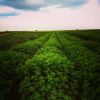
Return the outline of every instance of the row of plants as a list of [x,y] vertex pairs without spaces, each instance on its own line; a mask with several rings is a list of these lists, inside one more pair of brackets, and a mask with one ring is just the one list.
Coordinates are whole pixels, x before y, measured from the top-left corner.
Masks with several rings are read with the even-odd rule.
[[[0,65],[0,100],[8,100],[6,99],[10,98],[10,91],[13,91],[10,89],[14,86],[11,85],[13,85],[13,81],[16,81],[14,82],[19,83],[22,78],[23,78],[23,67],[22,67],[25,62],[28,58],[32,57],[34,53],[36,53],[38,50],[39,49],[42,47],[49,38],[50,34],[48,32],[47,34],[35,40],[23,43],[13,47],[9,50],[4,52],[1,52],[0,55],[0,62],[1,60]],[[17,89],[19,87],[17,86],[13,87]],[[26,53],[27,51],[30,52],[32,53]],[[12,93],[11,97],[13,95]],[[19,47],[19,51],[18,49]],[[18,80],[19,82],[17,82]],[[16,85],[18,85],[17,83]],[[25,50],[22,50],[23,49]],[[14,89],[13,90],[14,92]]]
[[43,36],[35,40],[31,40],[20,44],[12,47],[11,50],[18,52],[21,52],[26,54],[30,56],[32,56],[40,47],[41,49],[41,44],[43,44],[49,39],[50,35],[50,33],[48,33]]
[[100,30],[74,30],[70,31],[63,31],[68,34],[76,37],[87,41],[89,40],[93,41],[100,42]]
[[37,54],[34,55],[32,59],[28,59],[23,67],[24,72],[24,76],[25,76],[20,85],[20,90],[19,92],[21,96],[21,100],[72,100],[72,98],[70,96],[69,89],[70,91],[68,80],[67,73],[68,75],[67,69],[73,67],[72,63],[71,63],[59,48],[61,47],[61,46],[58,41],[55,33],[52,33],[51,37],[50,38],[43,47],[39,50]]
[[[0,52],[0,100],[53,100],[99,100],[100,98],[99,97],[100,89],[98,86],[99,82],[100,84],[99,75],[100,57],[99,53],[100,54],[99,50],[96,44],[96,51],[92,50],[92,49],[93,48],[91,43],[97,42],[99,43],[97,39],[97,41],[93,40],[93,37],[88,33],[92,38],[87,40],[88,39],[83,39],[74,35],[68,31],[63,31],[55,32],[57,31],[53,32],[39,32],[39,34],[42,33],[42,34],[37,36],[38,39],[34,39],[32,38],[28,41],[29,40],[22,41],[25,43],[19,43],[10,47],[10,49],[5,51]],[[82,30],[82,34],[86,36],[83,31]],[[92,48],[88,49],[90,48],[89,44],[90,44]],[[96,52],[98,49],[97,53]]]
[[68,76],[70,79],[70,94],[72,98],[73,96],[73,100],[75,99],[76,100],[99,100],[100,98],[99,99],[100,88],[98,88],[98,85],[100,81],[99,78],[99,73],[100,59],[99,61],[100,56],[87,49],[87,48],[83,46],[81,42],[75,40],[77,39],[67,34],[63,33],[62,34],[60,33],[56,33],[59,35],[57,35],[59,39],[59,41],[62,45],[63,46],[63,50],[68,58],[68,59],[74,63],[74,67],[69,68],[69,76]]
[[90,50],[94,52],[95,53],[99,54],[100,56],[100,30],[86,30],[88,31],[84,30],[77,30],[79,31],[75,30],[77,31],[70,31],[66,32],[68,31],[64,32],[66,34],[67,32],[67,34],[72,36],[72,37],[76,38],[76,40],[80,42],[86,47]]
[[42,36],[46,34],[44,31],[44,33],[42,32],[22,32],[18,31],[20,32],[7,32],[10,34],[5,33],[1,35],[0,36],[0,51],[8,50],[10,48],[15,45],[25,42],[29,40],[33,40]]
[[87,41],[82,41],[82,44],[90,50],[97,54],[98,55],[100,55],[100,42],[98,42],[89,40]]

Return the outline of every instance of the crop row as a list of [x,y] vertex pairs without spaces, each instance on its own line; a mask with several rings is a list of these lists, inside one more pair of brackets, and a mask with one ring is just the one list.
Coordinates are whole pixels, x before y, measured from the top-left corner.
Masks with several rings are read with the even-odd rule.
[[[81,30],[83,31],[70,31],[66,32],[68,31],[64,32],[60,32],[63,33],[64,35],[64,33],[68,35],[71,35],[70,40],[71,38],[71,41],[75,40],[82,43],[84,46],[95,53],[99,54],[100,56],[100,33],[99,35],[100,32],[98,30],[94,31],[96,30],[91,31],[87,30],[89,31],[83,30],[85,31]],[[73,40],[73,38],[74,38],[74,39]]]
[[68,59],[74,63],[74,67],[69,69],[69,76],[67,77],[70,77],[71,83],[71,92],[70,90],[71,96],[74,98],[72,99],[76,98],[76,100],[95,100],[93,99],[99,100],[99,92],[100,92],[97,84],[99,84],[99,70],[100,62],[99,60],[100,56],[95,54],[91,51],[89,50],[81,44],[81,42],[75,40],[77,39],[71,36],[70,35],[57,33],[59,35],[57,35],[61,44],[62,44],[63,48],[63,50],[68,58]]
[[67,71],[68,67],[72,67],[72,65],[71,63],[59,48],[61,46],[58,41],[56,37],[55,33],[52,33],[52,34],[49,40],[45,44],[32,59],[27,60],[27,61],[23,67],[25,79],[21,82],[20,87],[20,91],[19,91],[21,95],[21,100],[71,100],[71,97],[69,95],[69,86],[68,81],[69,83],[67,76],[68,72]]
[[42,36],[46,34],[47,33],[37,32],[8,32],[9,34],[4,33],[3,35],[0,35],[0,51],[2,51],[10,49],[11,47],[19,44],[30,40],[33,40]]
[[14,80],[15,82],[19,81],[23,74],[23,69],[22,69],[23,67],[22,66],[28,58],[32,57],[34,53],[36,53],[38,49],[42,47],[44,43],[48,40],[50,34],[48,32],[47,34],[33,41],[26,42],[13,47],[13,49],[12,47],[9,51],[3,52],[0,53],[0,62],[1,60],[0,67],[0,88],[1,86],[0,91],[0,100],[4,100],[10,96],[10,91],[15,91],[10,89],[13,88],[13,85],[12,87]]
[[0,52],[0,62],[1,60],[0,67],[0,100],[8,100],[6,99],[13,100],[99,100],[100,87],[99,89],[98,87],[99,82],[99,77],[100,55],[98,55],[91,50],[88,49],[84,44],[85,40],[79,38],[70,34],[70,32],[62,32],[58,32],[42,33],[41,36],[39,35],[40,38],[30,40],[23,43],[17,44],[15,46],[11,46],[11,47],[8,51]]
[[79,38],[87,41],[88,40],[100,42],[100,30],[75,30],[77,31],[72,31],[64,32],[70,34],[71,35]]

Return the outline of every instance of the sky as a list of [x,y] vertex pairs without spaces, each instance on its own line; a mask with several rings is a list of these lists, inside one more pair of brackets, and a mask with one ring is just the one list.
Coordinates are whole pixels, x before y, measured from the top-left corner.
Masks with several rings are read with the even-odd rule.
[[17,31],[25,30],[23,31],[32,30],[58,30],[77,29],[100,29],[100,0],[0,0],[0,31],[6,31],[4,30],[14,31],[19,30]]

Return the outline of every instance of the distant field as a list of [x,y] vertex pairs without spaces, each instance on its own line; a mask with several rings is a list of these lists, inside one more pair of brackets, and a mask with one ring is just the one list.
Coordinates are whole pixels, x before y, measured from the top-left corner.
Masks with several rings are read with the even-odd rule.
[[38,32],[40,31],[32,32],[1,32],[0,35],[0,100],[100,100],[100,86],[99,88],[100,80],[100,30],[69,30],[67,31],[50,31]]

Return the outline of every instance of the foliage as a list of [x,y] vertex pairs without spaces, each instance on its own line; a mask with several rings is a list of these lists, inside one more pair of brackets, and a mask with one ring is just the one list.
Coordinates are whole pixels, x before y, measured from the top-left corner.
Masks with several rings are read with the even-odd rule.
[[[67,68],[70,66],[72,66],[71,62],[66,58],[61,51],[57,48],[58,42],[55,34],[52,34],[49,40],[38,52],[32,59],[27,60],[27,61],[24,67],[24,71],[25,77],[23,81],[21,82],[21,86],[20,93],[22,94],[22,98],[20,99],[24,100],[27,99],[26,100],[30,99],[31,100],[56,100],[54,99],[60,100],[58,99],[65,100],[71,100],[71,97],[67,94],[69,90],[68,91],[67,80]],[[29,98],[26,98],[27,96]],[[68,98],[70,99],[65,99]]]
[[[0,100],[13,100],[19,96],[18,100],[99,100],[100,98],[99,96],[100,90],[99,86],[100,82],[99,76],[100,68],[100,33],[99,35],[100,30],[77,30],[73,31],[69,30],[71,31],[67,31],[35,32],[8,32],[8,34],[1,34],[0,37],[0,48],[1,46],[0,55]],[[13,93],[14,91],[14,95],[13,97]]]
[[27,41],[32,40],[33,40],[40,37],[44,35],[46,33],[36,32],[38,33],[34,32],[6,32],[8,33],[0,34],[0,51],[7,50],[13,46]]

